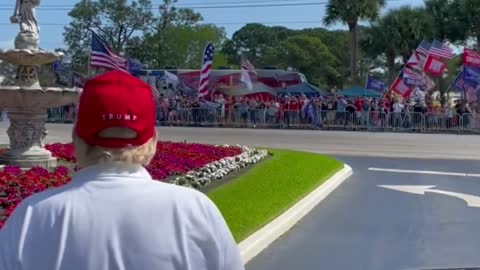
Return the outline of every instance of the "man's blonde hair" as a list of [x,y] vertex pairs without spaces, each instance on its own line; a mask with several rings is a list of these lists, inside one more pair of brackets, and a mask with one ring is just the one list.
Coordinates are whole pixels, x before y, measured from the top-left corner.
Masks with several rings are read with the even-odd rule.
[[[73,142],[77,165],[81,168],[107,162],[123,162],[145,166],[150,163],[156,152],[157,138],[156,132],[153,137],[143,145],[135,147],[129,147],[117,149],[113,149],[90,145],[83,140],[73,131]],[[136,133],[131,129],[120,127],[106,129],[99,134],[99,136],[105,138],[131,138],[136,136]]]

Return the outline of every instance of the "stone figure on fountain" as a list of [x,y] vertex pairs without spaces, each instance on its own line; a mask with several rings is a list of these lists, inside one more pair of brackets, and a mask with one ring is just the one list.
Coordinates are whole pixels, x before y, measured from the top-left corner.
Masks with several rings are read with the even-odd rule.
[[13,15],[10,19],[11,23],[18,23],[20,26],[20,31],[15,41],[15,47],[18,49],[29,49],[33,50],[38,49],[39,41],[39,33],[40,29],[36,18],[35,9],[40,5],[40,0],[16,0],[16,3]]

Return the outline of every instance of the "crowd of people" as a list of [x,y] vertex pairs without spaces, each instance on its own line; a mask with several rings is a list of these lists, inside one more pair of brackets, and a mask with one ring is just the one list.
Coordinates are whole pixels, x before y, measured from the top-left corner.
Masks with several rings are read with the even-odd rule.
[[[471,125],[473,117],[477,113],[474,105],[462,100],[449,100],[442,103],[437,99],[432,99],[419,92],[407,100],[397,96],[369,97],[348,97],[337,95],[314,97],[308,97],[302,94],[275,98],[270,96],[255,95],[245,96],[225,96],[221,94],[216,94],[207,99],[178,94],[168,95],[161,93],[157,103],[157,125],[197,125],[226,124],[249,127],[260,125],[282,127],[303,126],[318,127],[335,125],[340,126],[355,125],[370,128],[381,127],[408,128],[421,125],[432,126],[455,127],[459,125],[462,117],[462,125]],[[48,117],[50,122],[68,122],[73,123],[76,111],[75,104],[49,110]],[[312,110],[307,110],[307,106],[313,106],[315,117],[312,117]],[[7,115],[4,111],[1,116],[3,121],[7,120]]]
[[[445,102],[441,104],[439,100],[428,99],[423,95],[414,95],[409,99],[404,99],[400,97],[386,96],[379,98],[334,96],[314,97],[307,97],[303,95],[297,95],[274,98],[266,98],[258,96],[249,96],[227,97],[220,94],[214,95],[211,101],[196,98],[192,99],[182,95],[168,96],[161,95],[158,105],[157,120],[159,124],[169,125],[174,124],[233,123],[241,125],[274,124],[285,126],[311,124],[320,127],[327,122],[343,124],[356,123],[370,126],[375,125],[385,125],[388,119],[389,125],[408,128],[427,116],[434,124],[442,119],[446,119],[444,124],[449,126],[458,125],[458,116],[469,115],[473,112],[469,103],[461,100]],[[313,105],[317,116],[313,124],[312,117],[308,117],[307,106]]]

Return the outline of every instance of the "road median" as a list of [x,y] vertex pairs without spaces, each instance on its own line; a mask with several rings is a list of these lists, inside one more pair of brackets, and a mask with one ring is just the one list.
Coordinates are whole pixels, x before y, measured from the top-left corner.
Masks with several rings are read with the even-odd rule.
[[346,179],[351,175],[352,171],[350,167],[330,157],[312,153],[280,150],[270,150],[272,157],[253,168],[237,179],[209,193],[210,198],[215,202],[225,218],[234,236],[238,242],[245,264],[292,227]]

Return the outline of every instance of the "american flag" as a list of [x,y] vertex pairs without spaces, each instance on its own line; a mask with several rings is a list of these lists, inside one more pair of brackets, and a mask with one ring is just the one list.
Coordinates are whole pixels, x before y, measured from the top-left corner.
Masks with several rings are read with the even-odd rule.
[[92,32],[91,52],[90,59],[90,65],[93,67],[101,67],[113,70],[121,70],[127,72],[127,59],[124,58],[113,53],[111,49],[107,46],[105,44],[102,40],[96,33]]
[[248,59],[242,58],[241,61],[241,68],[248,71],[250,74],[250,72],[254,74],[258,74],[257,73],[254,66],[252,65]]
[[452,59],[454,56],[451,49],[446,45],[439,41],[435,40],[434,40],[431,47],[429,51],[430,54],[437,57],[449,59]]
[[417,46],[416,52],[426,55],[428,55],[430,49],[432,45],[428,42],[423,40],[418,47]]
[[254,66],[246,59],[242,57],[241,62],[241,77],[240,81],[246,84],[247,88],[250,90],[254,89],[253,88],[252,79],[252,75],[255,76],[256,76],[257,73]]
[[407,67],[410,67],[414,69],[419,70],[423,69],[423,65],[425,61],[427,56],[428,56],[431,45],[429,42],[423,40],[415,50],[412,55],[409,59],[406,64]]
[[199,97],[203,97],[207,95],[209,91],[208,87],[209,85],[209,76],[210,74],[213,61],[213,57],[215,52],[215,48],[212,42],[208,43],[205,49],[203,56],[202,66],[200,74],[199,88],[199,92],[198,93]]

